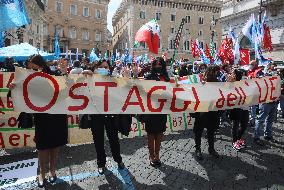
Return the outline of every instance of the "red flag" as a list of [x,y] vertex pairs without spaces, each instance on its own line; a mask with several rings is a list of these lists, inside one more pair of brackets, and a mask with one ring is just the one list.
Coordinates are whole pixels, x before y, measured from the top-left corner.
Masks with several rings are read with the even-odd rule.
[[224,64],[226,63],[233,64],[234,60],[234,55],[232,47],[232,43],[229,41],[227,37],[226,38],[223,42],[222,41],[221,47],[218,52],[218,56],[219,56],[223,63]]
[[141,27],[136,34],[135,39],[135,41],[140,42],[145,42],[147,45],[149,49],[149,51],[155,54],[158,54],[159,44],[160,39],[159,36],[160,28],[156,21],[154,20],[152,20]]
[[271,36],[270,32],[270,28],[268,26],[264,25],[264,31],[263,46],[265,50],[266,48],[269,52],[273,51]]
[[240,49],[240,61],[241,65],[248,65],[250,61],[250,53],[249,49]]
[[191,39],[191,48],[192,54],[194,58],[197,57],[197,59],[200,55],[199,48],[196,40],[193,44],[193,42]]

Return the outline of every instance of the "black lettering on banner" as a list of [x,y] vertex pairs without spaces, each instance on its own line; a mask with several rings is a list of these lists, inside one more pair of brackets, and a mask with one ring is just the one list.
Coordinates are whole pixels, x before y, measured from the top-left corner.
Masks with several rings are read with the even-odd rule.
[[13,179],[8,179],[0,180],[0,187],[8,184],[12,184],[16,182],[18,179],[19,178],[11,178]]

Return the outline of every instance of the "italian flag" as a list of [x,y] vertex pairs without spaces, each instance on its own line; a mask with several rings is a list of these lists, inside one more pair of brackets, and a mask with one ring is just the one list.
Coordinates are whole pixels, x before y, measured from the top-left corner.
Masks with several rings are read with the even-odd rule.
[[147,45],[149,49],[149,51],[155,54],[158,54],[159,44],[160,39],[159,35],[160,31],[160,27],[155,19],[152,20],[141,27],[136,34],[135,39],[136,43],[141,42],[145,42]]

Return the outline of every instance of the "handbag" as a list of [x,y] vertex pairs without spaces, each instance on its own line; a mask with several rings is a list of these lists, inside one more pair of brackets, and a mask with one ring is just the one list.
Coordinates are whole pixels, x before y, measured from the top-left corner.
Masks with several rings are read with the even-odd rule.
[[34,124],[33,117],[34,116],[30,113],[21,112],[18,118],[17,117],[18,124],[18,128],[29,129],[27,128],[32,128]]
[[87,129],[91,128],[93,123],[92,120],[92,115],[86,114],[80,114],[79,117],[79,128],[82,129]]
[[132,115],[124,114],[120,114],[122,115],[117,115],[115,118],[115,126],[120,133],[126,136],[128,136],[131,129],[132,119]]

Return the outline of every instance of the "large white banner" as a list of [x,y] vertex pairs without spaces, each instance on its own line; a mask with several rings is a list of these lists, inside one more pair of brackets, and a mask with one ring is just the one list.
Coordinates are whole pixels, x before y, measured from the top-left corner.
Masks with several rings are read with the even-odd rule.
[[17,69],[15,75],[15,82],[16,86],[12,93],[13,100],[15,111],[32,113],[37,112],[57,114],[84,114],[137,114],[150,113],[154,114],[166,113],[164,114],[183,112],[203,112],[245,107],[253,105],[275,101],[280,97],[280,77],[275,76],[235,82],[220,83],[222,82],[200,84],[182,85],[176,86],[175,84],[157,81],[138,80],[95,75],[86,77],[82,75],[70,75],[67,77],[59,77],[51,76],[41,72],[36,72],[29,70],[21,69]]
[[35,159],[31,159],[12,163],[3,165],[0,166],[0,189],[4,189],[10,187],[24,183],[33,181],[35,180],[37,175],[38,159],[34,158]]

